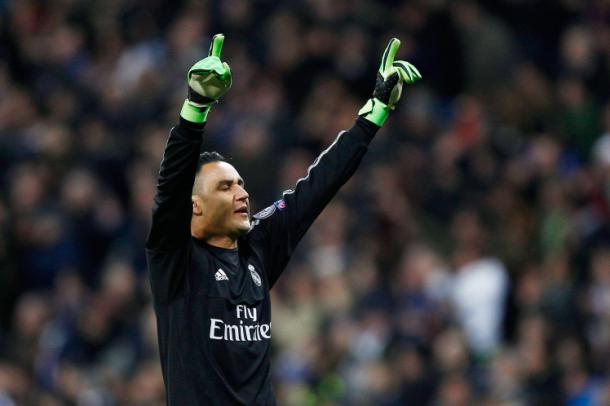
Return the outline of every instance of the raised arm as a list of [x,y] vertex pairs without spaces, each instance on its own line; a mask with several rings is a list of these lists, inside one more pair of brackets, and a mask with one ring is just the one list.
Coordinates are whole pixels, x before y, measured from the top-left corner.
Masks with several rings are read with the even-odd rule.
[[191,202],[191,194],[207,116],[212,106],[231,87],[231,71],[227,64],[221,62],[219,58],[224,39],[223,34],[217,34],[212,40],[208,56],[195,64],[187,73],[188,89],[188,97],[181,110],[179,124],[171,130],[161,165],[153,207],[152,224],[146,243],[147,255],[153,291],[158,297],[169,298],[181,283],[185,266],[181,266],[176,262],[182,260],[181,252],[185,248],[190,237],[190,223],[192,211]]
[[180,113],[180,124],[172,129],[164,154],[157,186],[157,191],[154,202],[152,227],[146,243],[147,249],[170,250],[184,246],[184,242],[190,237],[191,201],[191,194],[202,138],[203,130],[211,107],[230,87],[232,82],[230,67],[219,59],[224,40],[223,34],[216,34],[211,43],[208,56],[195,64],[187,73],[188,95]]
[[194,179],[205,123],[192,123],[182,118],[179,124],[171,130],[164,154],[159,174],[156,193],[153,206],[152,225],[146,244],[148,250],[170,251],[183,247],[185,242],[190,236],[191,202],[191,191]]
[[268,248],[270,264],[267,268],[270,284],[273,285],[283,270],[297,244],[319,214],[346,181],[353,175],[366,151],[369,144],[377,131],[383,124],[401,97],[403,83],[412,83],[421,78],[416,68],[407,62],[394,60],[400,41],[392,38],[385,50],[378,72],[373,96],[359,112],[359,116],[351,129],[341,132],[333,143],[319,155],[310,167],[306,176],[298,181],[293,190],[286,191],[280,200],[254,216],[255,228],[260,227],[254,232],[263,234],[269,242]]

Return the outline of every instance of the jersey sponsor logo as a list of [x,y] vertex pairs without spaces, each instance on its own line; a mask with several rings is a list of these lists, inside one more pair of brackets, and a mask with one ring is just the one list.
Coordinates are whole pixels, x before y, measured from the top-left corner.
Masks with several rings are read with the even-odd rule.
[[215,277],[216,281],[229,280],[229,279],[225,272],[224,272],[220,267],[216,273],[215,272]]
[[258,219],[263,219],[267,218],[272,215],[275,211],[276,209],[276,205],[272,205],[268,207],[255,214],[254,214],[253,218]]
[[260,287],[262,284],[262,282],[260,276],[256,271],[253,265],[249,264],[248,267],[249,270],[253,280],[254,281],[256,285]]
[[[229,324],[220,319],[210,318],[210,325],[209,338],[213,340],[238,341],[259,341],[271,339],[271,323],[261,323],[257,322],[257,308],[251,307],[241,304],[236,306],[236,317],[239,321],[239,324]],[[244,324],[244,321],[249,322],[255,324]]]

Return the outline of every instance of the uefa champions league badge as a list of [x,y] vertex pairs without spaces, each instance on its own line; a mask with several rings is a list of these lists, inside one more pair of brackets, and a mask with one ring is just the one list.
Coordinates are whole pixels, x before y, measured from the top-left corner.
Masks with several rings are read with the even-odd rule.
[[248,268],[249,270],[252,278],[256,285],[260,287],[262,284],[262,282],[260,276],[255,270],[254,266],[250,264],[249,263]]
[[254,214],[253,218],[262,220],[269,217],[270,216],[275,212],[276,208],[276,206],[272,204],[272,205],[266,208],[255,214]]
[[282,209],[286,208],[286,203],[284,199],[281,199],[275,202],[274,201],[274,205],[279,209],[282,210]]

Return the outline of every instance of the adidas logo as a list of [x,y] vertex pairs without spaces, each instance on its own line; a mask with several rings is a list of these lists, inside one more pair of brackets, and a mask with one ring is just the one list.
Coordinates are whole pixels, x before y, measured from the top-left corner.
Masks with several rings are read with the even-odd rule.
[[216,281],[227,280],[228,280],[228,276],[226,274],[223,270],[219,268],[217,272],[215,273],[215,277]]

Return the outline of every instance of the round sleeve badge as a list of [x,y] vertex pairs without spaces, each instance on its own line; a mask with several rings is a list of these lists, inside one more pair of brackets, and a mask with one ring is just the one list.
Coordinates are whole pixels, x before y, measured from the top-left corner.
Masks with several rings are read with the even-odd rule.
[[268,207],[253,215],[253,218],[262,220],[263,219],[267,218],[272,215],[275,211],[276,210],[276,206],[272,204],[272,205]]

